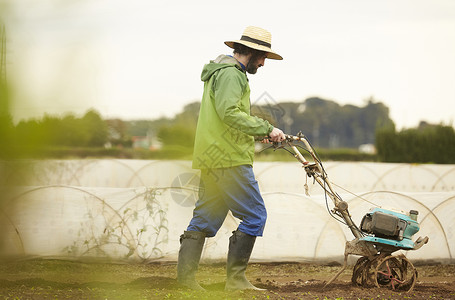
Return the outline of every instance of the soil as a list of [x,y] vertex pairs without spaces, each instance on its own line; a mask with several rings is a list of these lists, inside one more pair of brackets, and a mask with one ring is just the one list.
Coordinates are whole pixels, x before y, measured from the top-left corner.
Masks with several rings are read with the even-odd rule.
[[348,267],[333,283],[324,288],[325,283],[342,267],[338,264],[284,263],[250,263],[247,272],[247,276],[251,282],[266,291],[244,291],[224,292],[225,274],[225,264],[205,264],[200,266],[197,279],[207,291],[192,291],[178,285],[175,279],[176,263],[156,263],[124,264],[95,261],[69,261],[53,259],[26,259],[0,263],[0,299],[322,299],[455,299],[455,264],[415,264],[419,276],[413,290],[406,292],[383,287],[360,287],[351,282],[352,267]]

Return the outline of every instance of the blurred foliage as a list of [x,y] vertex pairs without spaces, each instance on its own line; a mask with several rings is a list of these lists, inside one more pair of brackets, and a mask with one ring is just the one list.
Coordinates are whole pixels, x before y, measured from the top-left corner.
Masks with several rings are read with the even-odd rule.
[[162,127],[159,129],[158,136],[159,140],[166,146],[179,146],[192,148],[194,144],[195,130],[191,128],[188,128],[182,125],[177,124],[170,126]]
[[113,145],[123,147],[130,147],[132,146],[132,142],[131,137],[127,132],[128,128],[128,124],[124,121],[120,119],[110,119],[106,120],[106,122],[108,130],[109,140],[112,146]]
[[160,128],[164,126],[170,126],[173,122],[173,120],[166,118],[160,118],[155,120],[140,120],[126,121],[126,134],[131,137],[132,136],[145,136],[149,134],[154,134]]
[[[3,95],[0,95],[0,100],[1,104],[0,111],[0,158],[9,158],[13,156],[13,150],[11,147],[13,143],[13,130],[14,128],[11,116],[10,115],[5,107],[7,103]],[[4,89],[1,86],[0,89]],[[3,94],[3,91],[0,93]]]
[[99,113],[94,110],[89,110],[82,118],[78,118],[71,114],[60,117],[46,115],[40,120],[33,119],[19,122],[14,129],[15,145],[29,153],[45,148],[52,147],[102,147],[108,140],[108,128],[107,124],[101,117]]
[[378,157],[380,161],[387,162],[422,163],[431,163],[444,164],[455,163],[455,132],[453,127],[441,125],[430,125],[422,121],[418,128],[401,130],[397,132],[394,127],[383,128],[377,131],[376,138],[376,145]]
[[12,157],[14,153],[13,152],[10,146],[12,145],[13,141],[13,127],[14,129],[12,118],[9,112],[10,110],[9,94],[9,90],[6,78],[6,35],[5,26],[3,25],[1,15],[0,16],[0,158],[5,158]]
[[160,127],[157,135],[159,140],[163,143],[164,146],[179,146],[188,148],[192,150],[194,143],[195,133],[197,124],[197,120],[199,112],[200,102],[195,102],[197,103],[192,103],[185,106],[182,113],[178,114],[170,124],[165,126]]

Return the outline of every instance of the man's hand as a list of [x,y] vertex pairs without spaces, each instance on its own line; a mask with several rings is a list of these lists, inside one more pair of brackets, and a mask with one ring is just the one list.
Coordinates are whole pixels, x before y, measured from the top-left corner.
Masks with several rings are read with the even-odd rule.
[[282,130],[279,129],[274,127],[272,131],[269,133],[270,139],[273,142],[280,142],[286,139],[285,135]]

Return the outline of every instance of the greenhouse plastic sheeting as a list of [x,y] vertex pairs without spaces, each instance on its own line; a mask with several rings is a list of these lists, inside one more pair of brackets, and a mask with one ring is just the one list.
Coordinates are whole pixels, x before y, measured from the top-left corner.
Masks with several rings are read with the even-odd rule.
[[[140,186],[155,187],[164,187],[169,186],[190,174],[196,173],[191,167],[191,161],[177,161],[125,160],[102,159],[100,160],[55,160],[14,162],[14,167],[8,167],[9,162],[0,162],[0,186],[8,186],[18,183],[22,185],[35,186],[63,185],[93,187],[136,187]],[[388,163],[356,162],[325,162],[324,166],[331,180],[349,191],[368,191],[387,190],[411,192],[440,192],[455,191],[455,165],[404,164]],[[255,162],[254,167],[256,176],[261,186],[261,191],[282,191],[304,193],[304,184],[307,179],[300,164],[296,162]],[[322,193],[321,189],[317,186],[310,185],[310,193]]]
[[[11,169],[6,161],[0,164],[2,193],[0,212],[0,256],[34,256],[78,258],[95,257],[137,261],[176,260],[179,247],[179,238],[190,220],[198,189],[198,172],[190,168],[189,161],[94,160],[67,160],[63,161],[27,161]],[[421,230],[413,237],[428,236],[431,240],[419,250],[405,252],[410,259],[453,261],[455,250],[455,179],[455,165],[424,165],[328,162],[325,167],[339,194],[347,202],[354,221],[358,224],[370,208],[377,206],[405,211],[418,210]],[[253,260],[268,261],[342,260],[345,242],[354,239],[347,227],[330,216],[325,203],[333,206],[320,187],[307,177],[298,163],[258,163],[254,167],[268,211],[268,218],[263,237],[258,239],[252,255]],[[240,221],[229,215],[216,237],[206,239],[202,260],[224,260],[227,254],[228,238]],[[309,185],[310,196],[305,195],[304,183]]]

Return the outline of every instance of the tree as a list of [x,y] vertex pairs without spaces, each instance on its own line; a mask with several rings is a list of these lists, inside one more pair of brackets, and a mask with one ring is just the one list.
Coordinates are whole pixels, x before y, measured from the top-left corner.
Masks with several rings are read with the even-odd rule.
[[186,127],[182,125],[176,124],[176,125],[161,127],[158,132],[158,139],[162,142],[163,146],[180,146],[190,148],[194,146],[195,131],[191,128]]
[[128,124],[122,120],[120,119],[108,119],[110,120],[106,120],[106,122],[108,129],[108,141],[114,145],[128,146],[129,148],[132,144],[131,137],[127,132],[128,128]]
[[90,110],[81,118],[81,125],[85,132],[89,133],[86,142],[85,146],[93,146],[95,147],[104,146],[108,139],[108,129],[107,125],[103,120],[98,112],[94,110]]

